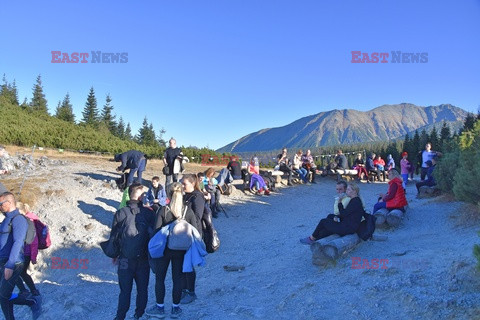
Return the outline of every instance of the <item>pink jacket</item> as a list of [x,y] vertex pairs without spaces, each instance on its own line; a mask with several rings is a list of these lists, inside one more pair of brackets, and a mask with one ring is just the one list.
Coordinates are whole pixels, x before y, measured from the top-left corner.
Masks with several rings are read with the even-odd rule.
[[[38,248],[38,236],[36,236],[33,241],[30,245],[25,244],[24,251],[24,255],[26,256],[30,256],[31,261],[35,264],[37,262]],[[28,218],[33,221],[35,220],[39,220],[38,216],[32,212],[28,212],[24,215]]]
[[401,174],[408,174],[409,172],[410,164],[409,166],[409,161],[405,159],[402,158],[400,161],[401,170]]

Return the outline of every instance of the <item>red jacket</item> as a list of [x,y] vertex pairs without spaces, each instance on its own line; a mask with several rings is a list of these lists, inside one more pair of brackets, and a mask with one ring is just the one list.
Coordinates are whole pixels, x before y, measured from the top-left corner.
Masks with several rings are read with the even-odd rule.
[[[388,182],[389,186],[388,195],[394,197],[391,199],[386,201],[386,207],[389,209],[402,208],[408,204],[405,196],[405,192],[402,185],[402,181],[400,178],[396,177]],[[394,183],[397,186],[395,194],[391,195],[391,190]]]

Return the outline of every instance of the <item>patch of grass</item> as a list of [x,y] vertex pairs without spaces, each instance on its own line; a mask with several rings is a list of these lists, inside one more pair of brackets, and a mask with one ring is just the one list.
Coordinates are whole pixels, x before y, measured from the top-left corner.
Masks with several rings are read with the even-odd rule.
[[3,179],[2,182],[8,190],[14,194],[16,198],[16,200],[27,204],[33,209],[34,209],[37,202],[43,194],[39,186],[48,181],[48,179],[44,178],[35,177],[27,178],[24,184],[20,196],[19,193],[21,184],[23,178],[8,179]]

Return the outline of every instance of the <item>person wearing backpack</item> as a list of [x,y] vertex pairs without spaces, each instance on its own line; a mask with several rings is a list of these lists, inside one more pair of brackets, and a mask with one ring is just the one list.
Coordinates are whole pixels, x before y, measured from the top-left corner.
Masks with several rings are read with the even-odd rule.
[[[19,295],[27,296],[31,294],[40,298],[40,292],[36,287],[31,276],[27,273],[30,263],[36,264],[39,246],[39,236],[37,233],[35,237],[31,244],[25,244],[24,251],[24,266],[21,275],[18,279],[16,284],[20,291]],[[39,220],[38,216],[33,213],[30,208],[28,204],[19,202],[17,202],[17,205],[19,212],[32,221]],[[26,288],[25,283],[30,290],[29,292]]]
[[[164,303],[165,293],[165,280],[168,268],[171,261],[172,267],[171,271],[173,284],[172,294],[173,302],[171,313],[171,318],[177,318],[182,314],[182,310],[179,305],[181,300],[182,291],[183,269],[184,257],[187,250],[174,250],[170,249],[168,243],[164,252],[163,257],[152,259],[152,270],[155,274],[156,280],[155,286],[156,304],[147,310],[146,313],[149,317],[166,318]],[[174,182],[169,189],[169,197],[171,200],[168,205],[158,210],[155,225],[155,231],[159,231],[161,228],[174,222],[184,220],[194,227],[197,223],[197,219],[192,209],[184,205],[182,192],[183,192],[182,184],[178,182]]]
[[129,188],[130,198],[126,206],[116,212],[113,221],[110,238],[117,238],[120,246],[120,254],[118,258],[113,258],[114,264],[118,264],[118,281],[120,288],[117,311],[115,320],[124,320],[129,309],[130,305],[133,282],[135,280],[137,291],[136,306],[134,319],[139,319],[143,316],[148,300],[148,287],[150,272],[148,260],[148,242],[153,232],[155,217],[153,210],[143,207],[142,200],[144,193],[144,187],[140,184],[134,183]]
[[0,225],[0,305],[6,320],[14,320],[14,312],[13,305],[28,305],[31,309],[34,320],[41,314],[41,301],[36,297],[12,296],[13,291],[16,283],[22,273],[24,260],[23,251],[24,245],[29,227],[29,223],[21,214],[17,208],[16,200],[13,194],[8,191],[0,195],[0,211],[4,214],[5,218]]

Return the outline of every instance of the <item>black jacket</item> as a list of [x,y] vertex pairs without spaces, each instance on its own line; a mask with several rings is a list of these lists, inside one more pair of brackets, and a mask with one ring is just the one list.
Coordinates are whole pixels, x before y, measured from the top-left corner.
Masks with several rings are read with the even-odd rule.
[[115,155],[115,161],[119,162],[120,160],[122,163],[120,167],[119,166],[119,171],[123,171],[127,169],[134,169],[139,167],[140,161],[141,159],[145,159],[145,155],[141,152],[136,150],[129,150],[129,151],[119,154]]
[[205,208],[205,200],[203,194],[203,193],[198,190],[194,190],[194,191],[190,193],[185,193],[184,198],[185,205],[189,206],[190,210],[191,208],[197,220],[197,224],[193,224],[202,236],[202,223],[201,223]]
[[[164,226],[165,226],[176,220],[176,218],[173,214],[168,205],[160,208],[157,212],[155,224],[155,231],[156,231]],[[185,214],[185,220],[194,227],[198,229],[197,223],[197,219],[194,214],[192,210],[187,205],[187,210]],[[185,208],[186,207],[182,208],[182,213]]]
[[356,197],[351,199],[346,208],[344,208],[342,203],[343,202],[339,201],[338,206],[339,211],[340,223],[350,232],[348,233],[353,233],[357,231],[360,225],[361,220],[364,214],[364,210],[362,202],[359,197]]
[[155,220],[155,214],[151,209],[143,207],[141,202],[132,200],[127,202],[127,206],[118,210],[115,214],[111,231],[111,237],[118,234],[121,251],[120,257],[130,258],[147,258],[148,241],[153,233],[153,229]]

